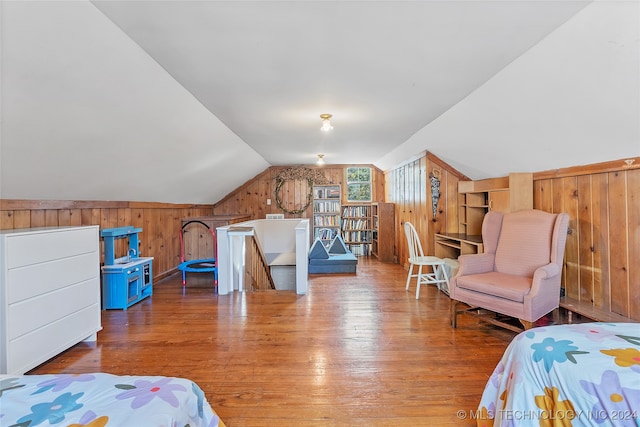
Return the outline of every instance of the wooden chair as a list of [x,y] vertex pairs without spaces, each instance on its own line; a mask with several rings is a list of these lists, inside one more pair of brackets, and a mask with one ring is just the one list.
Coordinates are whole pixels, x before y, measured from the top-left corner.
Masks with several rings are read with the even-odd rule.
[[[562,269],[569,217],[566,213],[555,214],[533,209],[508,213],[491,211],[485,215],[482,227],[484,252],[480,254],[462,255],[458,258],[460,269],[450,284],[451,310],[451,324],[454,329],[457,325],[457,314],[464,312],[474,314],[491,323],[516,331],[523,329],[508,322],[508,317],[518,319],[525,329],[532,327],[534,322],[559,306]],[[459,310],[458,303],[464,303],[471,307]]]
[[[408,290],[412,278],[417,278],[416,298],[418,300],[421,284],[435,284],[440,291],[442,283],[448,284],[449,282],[444,260],[434,256],[425,256],[422,247],[419,237],[415,228],[410,222],[405,222],[404,227],[409,249],[409,268],[405,290]],[[414,265],[418,267],[418,272],[413,274]],[[427,267],[431,271],[423,272],[423,267]]]

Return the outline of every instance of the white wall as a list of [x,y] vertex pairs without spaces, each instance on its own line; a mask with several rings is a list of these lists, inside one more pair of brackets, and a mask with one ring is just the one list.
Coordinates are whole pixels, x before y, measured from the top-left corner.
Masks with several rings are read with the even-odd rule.
[[612,1],[593,2],[569,21],[436,120],[418,132],[401,146],[375,164],[383,169],[389,169],[410,157],[425,150],[432,152],[473,179],[503,176],[511,172],[533,172],[640,156],[640,7],[638,1]]
[[114,200],[189,203],[213,203],[266,168],[269,164],[223,124],[136,44],[89,2],[81,1],[57,2],[3,2],[1,19],[2,55],[2,116],[0,170],[0,198],[59,200]]

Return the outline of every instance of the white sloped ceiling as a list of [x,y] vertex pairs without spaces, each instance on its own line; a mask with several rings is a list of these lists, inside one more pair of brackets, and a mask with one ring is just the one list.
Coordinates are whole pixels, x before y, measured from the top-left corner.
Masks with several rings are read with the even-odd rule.
[[422,129],[378,162],[380,167],[387,168],[427,148],[474,180],[506,175],[510,172],[535,172],[640,156],[640,2],[633,1],[597,1],[587,6],[570,20],[437,119]]
[[[427,149],[473,179],[506,175],[510,171],[538,171],[640,156],[640,0],[502,1],[241,1],[0,1],[1,83],[0,198],[47,200],[117,200],[212,204],[272,164],[311,164],[321,152],[329,164],[372,163],[385,171]],[[320,135],[320,113],[333,113],[335,129],[330,136]]]
[[9,199],[80,200],[116,200],[185,203],[213,203],[269,165],[266,161],[222,123],[127,36],[89,2],[2,2],[2,129],[0,197]]

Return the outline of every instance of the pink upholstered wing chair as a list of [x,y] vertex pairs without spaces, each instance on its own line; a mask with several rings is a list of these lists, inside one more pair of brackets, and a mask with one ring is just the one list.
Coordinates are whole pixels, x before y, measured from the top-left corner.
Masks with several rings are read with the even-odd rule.
[[[452,327],[456,328],[457,316],[462,311],[481,316],[485,320],[516,331],[522,329],[498,318],[497,314],[519,319],[525,329],[530,328],[535,321],[559,306],[562,267],[569,217],[566,213],[555,214],[532,209],[508,213],[490,212],[485,215],[482,227],[484,254],[460,255],[459,260],[460,267],[456,276],[451,279],[450,287]],[[471,307],[460,310],[458,306],[459,301]]]

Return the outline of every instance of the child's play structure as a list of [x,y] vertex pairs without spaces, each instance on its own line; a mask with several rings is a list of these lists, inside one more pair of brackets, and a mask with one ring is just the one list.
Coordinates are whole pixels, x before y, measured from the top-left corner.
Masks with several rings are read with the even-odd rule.
[[[186,272],[201,273],[213,273],[214,277],[214,286],[216,286],[218,281],[218,276],[216,242],[217,244],[215,230],[204,222],[199,220],[187,221],[182,225],[180,234],[181,256],[181,262],[178,266],[178,268],[182,273],[182,278],[183,292],[186,285]],[[212,237],[213,251],[213,258],[208,258],[186,260],[184,236],[185,229],[192,224],[204,226]]]
[[316,238],[309,252],[309,264],[308,271],[310,274],[331,273],[356,273],[357,263],[357,259],[347,247],[341,236],[338,233],[331,241],[327,249],[320,238]]

